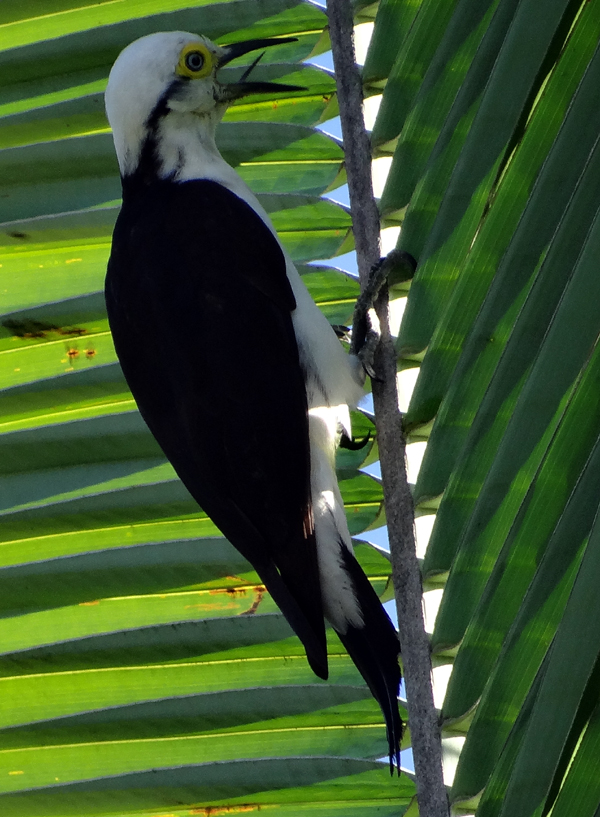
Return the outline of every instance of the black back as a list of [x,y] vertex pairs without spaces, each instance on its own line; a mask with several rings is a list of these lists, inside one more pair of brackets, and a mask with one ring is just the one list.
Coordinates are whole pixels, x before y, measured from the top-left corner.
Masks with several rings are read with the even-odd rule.
[[310,500],[310,464],[307,398],[292,321],[295,300],[286,274],[284,256],[276,239],[254,209],[228,189],[210,180],[140,182],[135,176],[124,180],[123,206],[116,224],[106,283],[107,307],[116,350],[128,383],[146,423],[193,497],[232,543],[252,563],[305,646],[310,664],[321,678],[327,675],[326,646]]

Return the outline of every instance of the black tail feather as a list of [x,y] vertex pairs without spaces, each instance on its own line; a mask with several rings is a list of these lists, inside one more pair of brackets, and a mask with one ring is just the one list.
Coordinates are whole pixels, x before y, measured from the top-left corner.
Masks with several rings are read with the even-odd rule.
[[398,707],[398,698],[401,675],[398,659],[400,652],[400,646],[397,633],[378,597],[354,556],[342,545],[344,565],[351,578],[359,600],[365,626],[358,628],[349,625],[345,633],[338,632],[338,636],[381,707],[386,724],[390,763],[390,773],[393,774],[394,764],[400,771],[400,748],[403,726]]
[[311,614],[311,608],[305,604],[301,607],[293,592],[294,588],[290,588],[284,580],[274,565],[258,568],[258,573],[264,582],[273,599],[284,615],[291,627],[302,642],[306,652],[308,663],[317,676],[325,680],[328,678],[327,646],[324,621],[320,605],[314,605],[319,618]]

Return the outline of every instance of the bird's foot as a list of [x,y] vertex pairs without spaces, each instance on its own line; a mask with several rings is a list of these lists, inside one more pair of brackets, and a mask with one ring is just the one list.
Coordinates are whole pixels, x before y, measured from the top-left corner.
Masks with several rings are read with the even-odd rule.
[[380,341],[381,333],[379,328],[374,329],[372,325],[371,316],[367,313],[365,317],[368,328],[366,332],[362,346],[357,352],[357,356],[361,364],[364,371],[373,380],[380,382],[381,378],[377,374],[374,364],[375,354]]
[[378,325],[374,326],[375,315],[370,312],[381,290],[392,271],[403,268],[411,273],[404,276],[406,280],[411,278],[416,268],[416,262],[412,255],[402,250],[394,249],[385,257],[380,259],[371,269],[367,283],[358,298],[355,306],[352,332],[351,353],[357,356],[365,372],[374,380],[380,381],[374,367],[374,357],[380,338],[380,330]]

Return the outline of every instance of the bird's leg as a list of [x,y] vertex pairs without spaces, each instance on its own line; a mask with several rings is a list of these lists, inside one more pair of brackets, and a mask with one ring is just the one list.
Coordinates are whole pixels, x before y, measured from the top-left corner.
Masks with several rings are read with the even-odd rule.
[[374,327],[369,312],[372,308],[383,286],[386,282],[391,272],[398,270],[402,276],[401,280],[409,280],[413,275],[416,268],[416,262],[412,255],[402,250],[394,249],[385,257],[380,259],[371,269],[367,283],[357,300],[354,311],[351,346],[350,352],[358,357],[365,371],[372,379],[379,380],[373,365],[374,356],[380,337],[380,329]]

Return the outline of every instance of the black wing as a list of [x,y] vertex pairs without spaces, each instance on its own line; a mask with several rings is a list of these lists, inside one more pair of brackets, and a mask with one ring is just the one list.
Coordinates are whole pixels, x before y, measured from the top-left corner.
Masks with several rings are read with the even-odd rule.
[[124,181],[124,203],[115,228],[106,284],[107,307],[117,353],[126,378],[146,423],[191,494],[224,534],[253,565],[305,647],[311,667],[321,677],[327,677],[327,655],[310,500],[310,464],[307,399],[291,317],[295,304],[279,243],[253,209],[221,184],[203,179],[185,182],[157,181],[144,186]]

